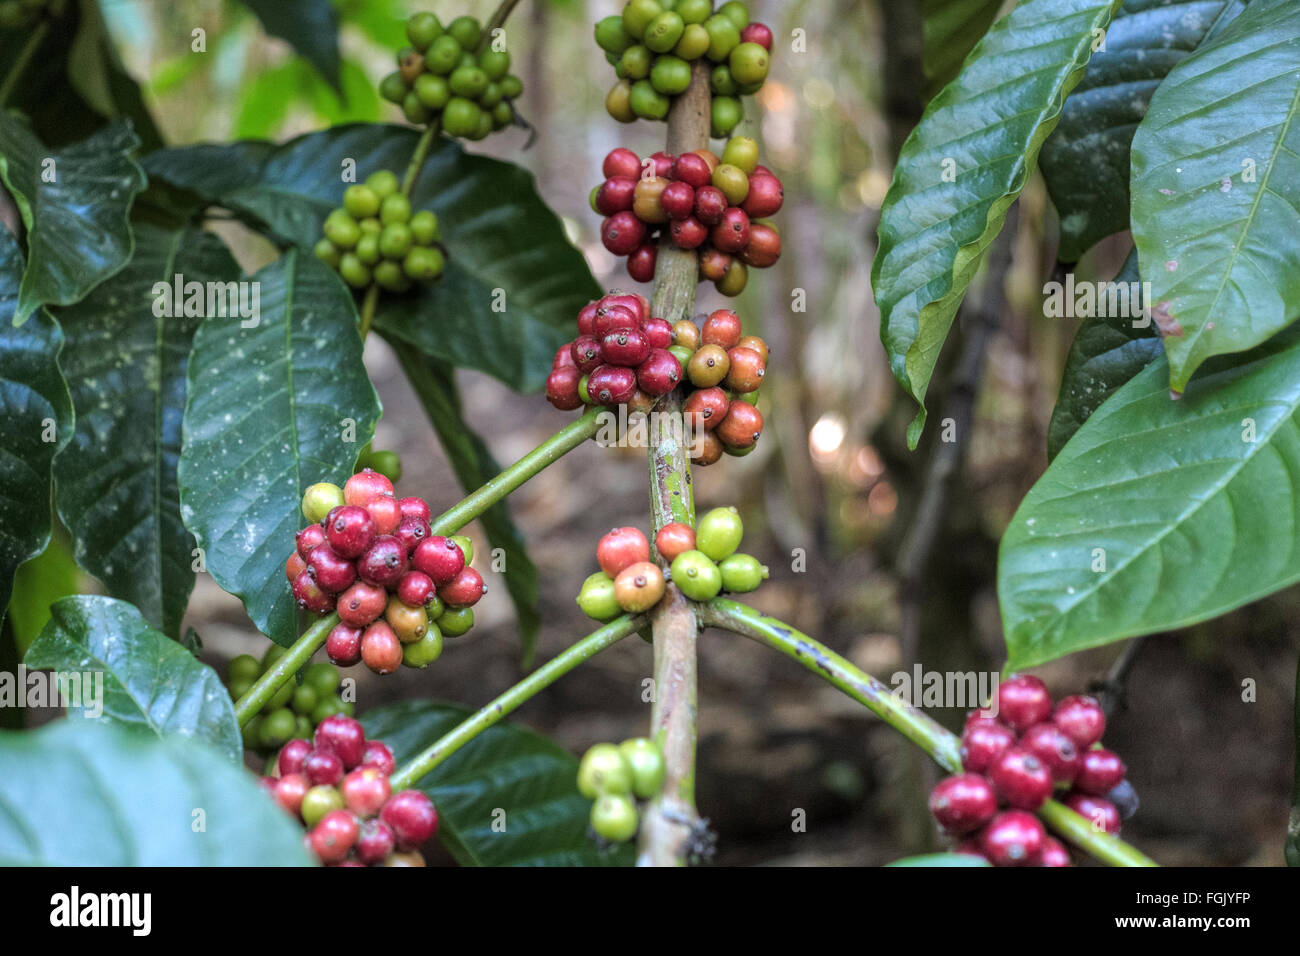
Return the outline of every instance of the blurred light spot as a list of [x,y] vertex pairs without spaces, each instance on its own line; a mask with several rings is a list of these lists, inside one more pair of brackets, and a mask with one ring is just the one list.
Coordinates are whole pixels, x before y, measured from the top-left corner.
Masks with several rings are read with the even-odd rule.
[[755,97],[767,112],[784,112],[792,110],[795,105],[795,98],[792,91],[787,85],[767,80],[760,89]]
[[890,184],[889,178],[883,171],[876,169],[865,169],[858,177],[857,186],[858,196],[864,205],[878,207],[882,205]]
[[896,492],[888,481],[881,481],[874,486],[868,494],[867,502],[872,515],[881,518],[886,518],[892,515],[896,509],[898,502],[898,497]]
[[581,236],[581,229],[579,223],[571,217],[566,216],[561,218],[566,237],[570,244],[577,245]]
[[875,449],[868,445],[858,449],[853,455],[849,465],[848,476],[851,482],[860,487],[866,487],[879,478],[884,472],[884,465]]
[[833,413],[826,413],[821,416],[809,432],[809,450],[814,462],[821,467],[829,466],[834,460],[844,440],[846,431],[844,420],[838,415]]
[[803,90],[804,99],[812,108],[820,110],[829,108],[835,101],[835,91],[829,82],[819,78],[812,78],[805,83]]

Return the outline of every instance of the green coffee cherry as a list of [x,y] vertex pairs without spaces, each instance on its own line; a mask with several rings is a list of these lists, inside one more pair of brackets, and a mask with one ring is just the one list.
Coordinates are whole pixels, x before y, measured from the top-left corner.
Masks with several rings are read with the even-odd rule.
[[714,94],[726,96],[734,96],[738,94],[739,88],[731,74],[729,67],[725,64],[719,64],[710,71],[710,88]]
[[707,30],[700,23],[688,23],[672,52],[683,60],[693,61],[706,55],[711,41]]
[[729,17],[716,14],[707,19],[703,24],[710,37],[710,45],[706,55],[715,62],[725,61],[731,52],[740,42],[739,29]]
[[255,678],[238,678],[230,680],[228,690],[232,700],[237,700],[245,695],[255,682]]
[[442,124],[444,129],[449,135],[461,137],[467,136],[476,131],[481,113],[480,107],[471,100],[457,96],[452,96],[444,109],[442,116]]
[[260,661],[261,673],[264,673],[272,667],[286,652],[285,648],[276,644],[271,644],[264,653]]
[[[261,724],[260,737],[260,742],[263,748],[268,749],[278,748],[292,738],[296,728],[296,716],[289,708],[282,706],[266,714]],[[292,684],[287,685],[292,689]]]
[[674,345],[669,347],[668,351],[675,357],[676,357],[684,369],[687,366],[695,352],[686,346]]
[[454,37],[461,47],[465,50],[473,50],[480,44],[482,37],[482,28],[478,20],[468,15],[464,15],[455,18],[446,26],[446,33]]
[[620,123],[630,123],[635,121],[637,117],[630,104],[631,83],[625,79],[620,79],[608,92],[605,99],[605,106],[609,115]]
[[409,18],[406,25],[406,34],[413,47],[423,54],[443,33],[442,24],[434,14],[426,11],[417,13]]
[[[394,483],[399,482],[402,474],[402,465],[400,457],[397,453],[390,450],[371,451],[366,458],[365,466],[377,471]],[[406,228],[399,225],[391,228]]]
[[656,91],[665,95],[676,95],[685,91],[689,85],[691,76],[691,67],[686,61],[675,56],[665,55],[657,58],[651,70],[650,81]]
[[379,196],[381,200],[396,192],[399,187],[399,183],[395,174],[389,170],[378,170],[366,177],[365,184]]
[[728,96],[713,96],[711,104],[711,137],[716,138],[723,138],[729,135],[743,118],[743,107],[738,99]]
[[373,266],[380,261],[381,257],[377,235],[368,233],[362,235],[355,248],[354,252],[358,260],[366,266]]
[[655,53],[666,53],[672,50],[682,36],[684,29],[684,22],[678,14],[672,11],[665,11],[657,16],[647,27],[642,42],[651,51]]
[[416,244],[423,245],[428,245],[439,239],[438,221],[436,216],[432,211],[422,210],[412,215],[409,225],[411,237]]
[[336,667],[326,661],[317,661],[310,664],[304,674],[304,685],[309,685],[314,688],[319,698],[333,694],[339,686],[340,676]]
[[496,82],[489,82],[482,93],[478,98],[478,102],[481,109],[486,113],[490,115],[497,105],[501,103],[503,99],[500,84]]
[[737,553],[729,556],[719,562],[723,590],[736,593],[747,593],[756,590],[763,580],[767,580],[770,570],[751,555]]
[[590,819],[591,827],[599,837],[611,842],[620,843],[628,841],[636,834],[639,823],[638,814],[634,801],[625,796],[606,795],[600,797],[593,803]]
[[[426,614],[430,623],[439,622],[447,611],[446,606],[442,599],[435,596],[424,606]],[[472,626],[472,612],[469,619]],[[462,610],[473,611],[469,607]]]
[[260,739],[261,729],[263,719],[260,715],[256,715],[241,727],[242,742],[245,749],[256,750],[261,747]]
[[741,543],[743,532],[743,523],[736,507],[719,507],[711,510],[698,520],[696,532],[697,549],[715,562],[720,561],[735,552]]
[[303,739],[311,740],[314,733],[314,725],[309,715],[298,714],[296,718],[295,737]]
[[620,77],[632,80],[638,80],[648,77],[652,64],[652,56],[649,50],[640,44],[627,48],[620,59],[618,67]]
[[633,43],[633,39],[624,28],[622,17],[616,15],[604,18],[596,23],[594,32],[596,42],[601,49],[612,54],[620,54]]
[[585,753],[580,763],[577,780],[578,789],[583,796],[592,799],[604,794],[626,795],[632,792],[633,774],[631,767],[618,747],[610,743],[601,743],[593,746]]
[[712,559],[699,550],[688,550],[678,555],[673,561],[670,568],[672,581],[688,599],[702,602],[710,600],[721,591],[721,576],[718,568]]
[[589,375],[584,375],[579,379],[578,388],[579,397],[585,405],[592,405],[593,401],[589,393],[588,385]]
[[378,89],[380,96],[384,99],[395,104],[401,104],[408,93],[408,87],[400,72],[394,71],[383,78],[380,83]]
[[652,21],[662,13],[663,9],[656,0],[630,0],[623,10],[622,19],[624,29],[628,35],[635,39],[640,40],[645,34]]
[[703,24],[712,13],[712,0],[677,0],[674,9],[687,25],[696,25]]
[[382,225],[377,216],[373,216],[362,219],[359,224],[362,235],[373,235],[378,236],[382,229]]
[[387,291],[404,292],[411,287],[412,281],[405,273],[400,262],[389,260],[383,260],[374,266],[373,279],[376,284]]
[[459,44],[453,36],[444,35],[436,39],[425,54],[425,68],[434,75],[444,76],[450,73],[457,65],[463,52]]
[[758,43],[744,42],[734,47],[728,55],[728,65],[736,82],[743,85],[760,84],[766,79],[769,69],[769,56],[767,50]]
[[661,120],[666,118],[670,105],[668,97],[658,92],[648,80],[637,80],[632,86],[629,98],[629,104],[633,112],[639,117],[646,119]]
[[429,281],[441,275],[445,264],[445,260],[441,251],[433,247],[415,247],[409,251],[403,262],[403,269],[410,278],[417,281]]
[[727,199],[730,205],[736,206],[743,202],[749,192],[749,180],[745,172],[735,165],[723,162],[714,169],[712,176],[712,184],[721,191]]
[[581,610],[590,617],[599,621],[609,621],[623,613],[615,597],[614,580],[601,571],[588,576],[584,581],[576,600]]
[[343,199],[343,207],[349,215],[356,219],[361,219],[376,215],[380,207],[380,198],[374,191],[364,184],[353,184],[346,188]]
[[319,702],[319,696],[316,690],[310,685],[304,683],[296,688],[292,696],[290,707],[296,714],[310,715]]
[[464,535],[451,535],[449,539],[457,544],[464,556],[465,564],[471,565],[475,554],[472,539]]
[[[445,608],[437,617],[437,624],[444,637],[452,638],[461,636],[468,632],[474,626],[474,613],[472,607],[462,608]],[[427,606],[426,610],[431,621],[435,618]]]
[[747,6],[739,0],[730,0],[718,8],[717,14],[726,17],[733,23],[738,31],[744,29],[749,23],[749,12]]
[[487,87],[489,80],[485,72],[476,66],[459,67],[450,74],[447,81],[452,94],[472,99],[477,99]]
[[309,828],[314,826],[328,813],[334,810],[341,809],[345,806],[344,797],[338,789],[331,786],[321,785],[310,788],[304,795],[300,811],[304,821]]
[[411,90],[406,95],[402,103],[403,114],[407,121],[415,125],[427,124],[432,117],[430,110],[423,104],[415,91]]
[[639,799],[650,799],[658,794],[664,783],[666,772],[665,761],[658,747],[647,738],[632,738],[620,744],[619,749],[632,771],[633,780],[632,791]]
[[486,75],[489,81],[499,81],[508,74],[511,63],[510,54],[505,50],[495,50],[488,48],[478,58],[478,66]]
[[277,710],[288,707],[291,701],[297,685],[291,678],[280,686],[275,693],[263,707],[261,713],[264,715],[268,715]]
[[341,249],[350,249],[355,246],[361,235],[359,224],[343,209],[336,209],[327,216],[323,228],[324,234],[333,244]]
[[443,649],[443,637],[439,628],[433,625],[429,625],[423,637],[418,641],[403,646],[402,661],[405,666],[420,669],[424,668],[438,659]]
[[491,110],[491,117],[493,128],[498,130],[510,125],[514,122],[514,113],[513,109],[508,101],[504,100]]
[[356,289],[362,289],[370,284],[372,277],[371,269],[354,253],[345,253],[340,261],[339,273],[348,285]]
[[502,90],[503,96],[507,99],[514,99],[521,95],[523,87],[522,81],[518,76],[511,74],[501,79]]
[[412,247],[413,239],[410,228],[404,222],[394,222],[384,227],[377,241],[380,254],[389,259],[403,258]]
[[328,696],[319,703],[311,715],[312,724],[318,724],[330,716],[347,712],[344,702],[334,696]]
[[261,666],[257,659],[251,655],[241,654],[232,659],[228,667],[228,678],[232,683],[237,680],[255,681],[261,674]]
[[380,212],[380,221],[385,227],[394,223],[405,223],[409,221],[411,211],[409,199],[404,194],[396,193],[383,199]]
[[415,82],[413,89],[416,96],[422,105],[432,111],[443,110],[451,96],[448,80],[444,77],[426,72],[420,75]]
[[337,269],[341,256],[340,250],[328,238],[320,238],[313,248],[313,252],[316,257],[332,269]]
[[758,165],[759,151],[757,142],[752,137],[732,137],[727,143],[724,148],[720,159],[722,164],[729,164],[739,169],[748,176],[753,174]]

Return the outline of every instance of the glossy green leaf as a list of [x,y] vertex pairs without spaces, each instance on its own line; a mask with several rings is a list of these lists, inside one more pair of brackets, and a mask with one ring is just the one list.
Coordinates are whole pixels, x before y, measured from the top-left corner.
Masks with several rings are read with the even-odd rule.
[[1029,492],[1008,527],[999,549],[998,588],[1010,669],[1017,669],[1136,635],[1169,630],[1212,618],[1300,580],[1300,333],[1292,329],[1249,354],[1215,359],[1193,380],[1181,400],[1170,400],[1165,359],[1155,362],[1112,395],[1076,433]]
[[[544,384],[556,348],[572,335],[578,310],[600,292],[581,256],[568,242],[559,219],[538,196],[533,176],[514,165],[464,152],[456,143],[443,139],[430,154],[412,196],[414,209],[431,208],[438,217],[449,260],[441,280],[404,296],[382,296],[375,327],[442,361],[487,372],[517,389],[531,390]],[[278,147],[257,141],[169,150],[151,155],[144,162],[151,176],[197,192],[231,209],[277,239],[308,249],[319,239],[325,215],[340,204],[345,185],[340,176],[352,160],[359,180],[378,169],[405,170],[418,134],[404,127],[356,124],[305,135]]]
[[1121,301],[1130,303],[1130,308],[1114,310],[1128,314],[1087,317],[1077,332],[1066,361],[1059,393],[1048,430],[1048,456],[1054,458],[1078,429],[1110,395],[1163,353],[1161,341],[1149,314],[1137,315],[1141,299],[1136,250],[1129,255],[1121,271],[1110,282],[1123,286],[1125,298]]
[[1039,148],[1058,120],[1064,99],[1080,78],[1096,38],[1121,0],[1026,0],[994,25],[968,58],[959,76],[934,99],[903,147],[881,214],[878,251],[873,265],[872,284],[881,315],[882,336],[894,375],[921,407],[907,434],[914,448],[925,424],[925,396],[939,353],[968,286],[1034,167]]
[[1156,92],[1132,145],[1132,226],[1144,280],[1151,282],[1156,320],[1164,337],[1172,389],[1181,392],[1198,366],[1211,356],[1245,350],[1267,339],[1300,315],[1300,129],[1300,5],[1290,0],[1254,0],[1238,18],[1174,69]]
[[68,706],[69,716],[121,724],[157,736],[177,735],[202,740],[237,764],[242,761],[243,748],[232,700],[215,671],[195,658],[189,649],[151,627],[132,604],[107,597],[82,595],[60,599],[51,606],[51,619],[25,655],[24,663],[32,669],[49,669],[71,675],[94,674],[96,693],[88,694],[89,681],[82,677],[80,706]]
[[51,466],[56,453],[69,441],[73,430],[73,406],[58,361],[64,338],[59,326],[47,313],[38,312],[22,327],[14,327],[8,320],[16,306],[23,266],[20,250],[12,235],[0,225],[0,620],[5,616],[17,567],[44,549],[50,537],[52,489]]
[[[576,784],[578,761],[572,754],[542,736],[508,723],[495,725],[462,747],[417,784],[435,802],[440,816],[439,838],[462,865],[520,866],[630,865],[634,856],[630,844],[602,852],[587,834],[591,802],[579,794]],[[382,739],[392,747],[399,766],[469,716],[471,712],[454,706],[426,701],[406,701],[370,712],[362,719],[368,737]],[[505,811],[505,828],[493,825],[500,817],[499,811]]]
[[924,72],[932,91],[937,92],[957,75],[965,58],[985,34],[1003,5],[1003,0],[923,0],[923,39],[922,60]]
[[206,568],[223,588],[240,597],[257,627],[285,647],[297,637],[297,610],[282,568],[301,523],[300,497],[307,486],[320,480],[342,484],[351,474],[361,448],[371,440],[382,407],[363,366],[353,298],[336,274],[312,257],[292,250],[247,280],[259,291],[258,321],[208,316],[196,333],[189,368],[182,448],[178,470],[182,519],[205,552]]
[[37,309],[46,304],[66,305],[81,300],[95,285],[123,269],[132,254],[132,234],[128,216],[134,196],[145,188],[145,175],[131,157],[140,142],[126,122],[116,122],[83,142],[54,150],[47,149],[20,118],[11,113],[0,113],[0,177],[11,193],[26,228],[27,264],[20,287],[14,320],[19,325]]
[[992,867],[991,863],[985,858],[971,854],[963,853],[937,853],[903,858],[885,865],[889,867]]
[[1060,260],[1072,263],[1101,238],[1129,228],[1130,144],[1152,95],[1165,76],[1207,37],[1216,34],[1244,8],[1245,0],[1127,0],[1107,31],[1104,49],[1095,52],[1081,81],[1065,104],[1058,127],[1043,145],[1040,167],[1061,220]]
[[12,628],[17,654],[21,657],[50,619],[50,607],[60,598],[80,593],[83,589],[83,576],[73,557],[71,545],[65,530],[55,527],[48,544],[42,552],[19,566],[13,580],[13,592],[9,602],[7,622]]
[[185,283],[233,283],[241,272],[219,237],[191,227],[170,231],[137,223],[135,256],[124,270],[98,286],[80,303],[59,311],[67,340],[62,357],[78,418],[73,440],[54,462],[59,515],[74,538],[76,557],[81,566],[104,582],[108,592],[137,606],[153,626],[176,638],[194,581],[195,542],[181,521],[176,474],[186,396],[186,374],[193,338],[208,304],[189,309],[174,296],[177,276]]
[[[404,348],[398,345],[397,354],[409,381],[420,399],[465,493],[476,490],[500,472],[501,468],[479,435],[472,430],[464,419],[460,393],[451,367]],[[506,564],[505,582],[516,611],[525,669],[531,665],[540,624],[537,571],[528,555],[526,542],[510,515],[508,500],[502,500],[479,517],[492,549],[502,548]]]
[[242,767],[232,766],[226,757],[194,740],[172,737],[157,739],[97,721],[59,721],[33,732],[0,732],[0,853],[0,866],[304,866],[312,863],[303,845],[302,831]]
[[298,53],[310,62],[335,87],[339,86],[338,18],[331,0],[241,0],[259,19],[268,33],[288,41]]

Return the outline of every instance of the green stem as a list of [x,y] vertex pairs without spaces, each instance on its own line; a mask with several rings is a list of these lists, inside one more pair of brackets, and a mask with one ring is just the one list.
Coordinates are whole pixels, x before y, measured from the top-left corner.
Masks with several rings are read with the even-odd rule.
[[360,314],[359,332],[363,343],[369,333],[377,307],[381,287],[372,283],[367,290]]
[[[908,704],[883,684],[822,644],[778,620],[768,617],[745,605],[723,598],[716,598],[699,608],[699,618],[707,624],[727,629],[765,644],[785,654],[865,706],[888,725],[901,733],[927,753],[949,773],[961,773],[960,742],[958,738],[927,715]],[[1112,835],[1095,831],[1089,821],[1056,801],[1048,801],[1038,812],[1050,827],[1069,841],[1104,862],[1118,866],[1156,866],[1154,862],[1135,848]]]
[[1284,853],[1288,866],[1300,868],[1300,661],[1297,666],[1293,720],[1295,754],[1293,771],[1294,777],[1292,803],[1284,846]]
[[497,723],[528,700],[582,663],[636,631],[644,623],[641,616],[622,615],[576,643],[486,705],[436,741],[395,772],[390,779],[394,791],[413,787],[432,770],[476,736]]
[[43,42],[49,29],[49,19],[42,19],[29,36],[13,63],[0,88],[0,109],[5,106],[21,78]]
[[480,44],[476,52],[481,53],[485,50],[490,42],[492,30],[502,26],[518,4],[519,0],[502,0],[485,26]]
[[421,169],[438,134],[441,124],[436,120],[427,125],[420,136],[404,176],[401,186],[401,192],[409,198]]
[[431,527],[434,533],[444,535],[453,533],[469,523],[545,468],[593,436],[601,426],[605,410],[593,408],[563,428],[448,510],[433,520]]
[[235,713],[240,725],[244,725],[263,708],[285,682],[293,677],[325,642],[331,629],[340,622],[337,614],[331,614],[313,624],[301,636],[249,689],[235,704]]

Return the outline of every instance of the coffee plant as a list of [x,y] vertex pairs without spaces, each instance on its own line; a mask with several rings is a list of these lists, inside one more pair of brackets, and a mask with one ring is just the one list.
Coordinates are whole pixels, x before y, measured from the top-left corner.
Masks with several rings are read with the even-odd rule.
[[[166,145],[89,0],[0,1],[0,180],[12,220],[0,240],[0,610],[36,601],[46,623],[35,636],[5,628],[6,656],[27,694],[46,670],[68,717],[38,729],[0,731],[0,861],[10,864],[422,865],[436,838],[459,864],[676,865],[709,861],[718,839],[696,803],[697,643],[729,631],[775,650],[866,708],[945,770],[928,801],[946,851],[899,862],[961,866],[1153,865],[1119,831],[1140,807],[1121,755],[1102,746],[1106,711],[1079,687],[1058,701],[1029,669],[1081,650],[1209,619],[1300,580],[1295,476],[1300,464],[1300,14],[1294,0],[938,0],[921,4],[928,105],[904,142],[881,212],[871,281],[892,373],[919,407],[906,439],[919,446],[943,346],[998,250],[1010,210],[1039,174],[1059,215],[1061,274],[1102,240],[1128,229],[1134,250],[1112,285],[1145,284],[1135,312],[1085,319],[1066,361],[1048,442],[1051,459],[1002,536],[997,572],[1007,678],[955,734],[827,645],[735,599],[763,589],[779,557],[741,551],[745,522],[730,501],[695,502],[691,465],[732,466],[760,443],[774,369],[752,302],[776,314],[783,292],[752,296],[782,252],[783,184],[739,124],[763,109],[765,82],[812,40],[756,20],[742,0],[634,0],[593,24],[595,46],[615,73],[604,103],[612,123],[663,122],[663,148],[648,156],[614,145],[597,171],[574,159],[608,253],[626,258],[627,286],[601,290],[528,172],[465,146],[492,136],[534,137],[508,0],[482,21],[445,2],[417,4],[388,73],[365,80],[393,122],[340,123],[286,140]],[[507,496],[609,427],[645,448],[650,508],[598,540],[576,603],[599,627],[534,670],[539,585]],[[581,758],[505,718],[594,655],[635,634],[650,644],[655,687],[644,737],[595,745]],[[476,710],[419,698],[367,710],[344,692],[347,668],[427,673],[474,624],[474,603],[497,586],[513,601],[527,676]],[[401,459],[372,445],[383,410],[362,353],[373,335],[388,343],[462,485],[421,497],[401,488]],[[574,416],[530,452],[502,467],[466,423],[456,370],[477,370]],[[200,635],[180,629],[199,573],[239,600],[265,644],[217,671],[202,660]],[[343,84],[332,4],[244,2],[335,88]],[[269,265],[245,272],[213,224],[234,220],[275,250]],[[97,593],[70,593],[43,562],[63,534]],[[505,570],[477,561],[465,527],[476,520]],[[746,304],[696,313],[701,283]]]

